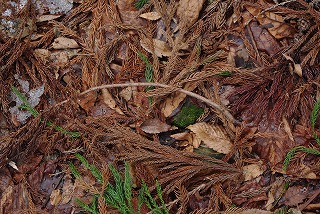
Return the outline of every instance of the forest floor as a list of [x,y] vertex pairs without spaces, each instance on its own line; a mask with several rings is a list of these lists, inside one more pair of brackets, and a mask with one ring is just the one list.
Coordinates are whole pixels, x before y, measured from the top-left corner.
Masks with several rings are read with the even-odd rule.
[[[318,114],[320,107],[319,97],[320,77],[320,2],[297,0],[250,0],[138,0],[53,0],[49,1],[5,0],[0,7],[0,101],[0,213],[118,213],[136,213],[140,203],[139,190],[147,186],[151,192],[151,198],[146,195],[140,213],[149,213],[148,203],[154,201],[160,208],[153,204],[152,213],[268,213],[320,213],[320,146]],[[117,208],[118,199],[130,208]],[[116,199],[112,197],[111,185],[116,185]]]

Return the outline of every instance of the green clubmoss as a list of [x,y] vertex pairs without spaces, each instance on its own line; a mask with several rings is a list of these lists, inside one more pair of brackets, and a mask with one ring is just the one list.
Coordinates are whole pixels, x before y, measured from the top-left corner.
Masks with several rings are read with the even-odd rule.
[[204,113],[204,109],[201,108],[191,103],[188,103],[184,105],[179,113],[174,117],[173,124],[178,127],[183,128],[195,123],[198,118]]

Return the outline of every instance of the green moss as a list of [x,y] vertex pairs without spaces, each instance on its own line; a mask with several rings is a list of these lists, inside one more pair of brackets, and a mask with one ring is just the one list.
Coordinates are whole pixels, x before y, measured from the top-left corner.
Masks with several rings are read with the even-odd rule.
[[184,105],[181,110],[174,118],[173,124],[178,127],[183,128],[195,123],[198,118],[204,113],[204,109],[201,108],[191,103],[188,103]]

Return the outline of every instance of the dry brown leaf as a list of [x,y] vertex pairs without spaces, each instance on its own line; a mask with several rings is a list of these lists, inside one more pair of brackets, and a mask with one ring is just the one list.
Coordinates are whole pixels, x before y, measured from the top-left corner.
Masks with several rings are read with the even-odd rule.
[[199,148],[199,142],[203,142],[208,148],[211,148],[216,151],[223,154],[226,154],[230,152],[232,147],[232,142],[231,144],[230,140],[221,127],[216,125],[215,126],[202,122],[203,123],[198,123],[188,126],[187,128],[191,130],[195,135],[194,141],[193,144],[195,148]]
[[44,62],[48,62],[47,61],[50,55],[50,51],[46,49],[35,49],[34,52],[35,56],[39,58]]
[[103,102],[109,107],[114,110],[118,113],[123,115],[124,114],[121,109],[117,106],[115,101],[113,97],[107,89],[103,89],[101,90],[102,92]]
[[301,178],[313,179],[317,179],[317,175],[313,172],[312,173],[311,168],[306,165],[302,163],[302,164],[299,165],[299,169],[297,173],[296,172],[296,176],[300,177]]
[[267,11],[263,13],[260,13],[263,11],[259,8],[257,8],[252,6],[246,5],[246,9],[254,16],[256,17],[259,22],[261,26],[268,26],[267,29],[276,39],[279,39],[288,37],[292,37],[295,31],[293,27],[285,23],[283,17],[274,13]]
[[260,163],[258,164],[250,164],[246,166],[243,166],[242,168],[245,182],[246,181],[248,181],[261,175],[264,171],[264,170],[261,164]]
[[50,196],[50,201],[51,205],[56,206],[59,204],[62,198],[61,196],[61,192],[60,189],[56,189],[54,190],[53,190]]
[[296,186],[289,187],[289,188],[286,192],[283,197],[284,203],[285,205],[290,206],[296,206],[304,201],[308,195],[308,191],[306,187],[296,185]]
[[89,110],[90,112],[95,103],[97,97],[95,92],[92,92],[85,94],[79,97],[77,101],[78,103],[81,107],[82,108],[83,108],[88,114]]
[[69,203],[73,196],[73,193],[75,189],[75,186],[72,181],[70,177],[66,179],[65,180],[63,186],[61,197],[61,200],[59,204],[61,204],[61,205]]
[[271,184],[271,188],[269,192],[268,193],[268,200],[266,204],[266,208],[267,210],[271,210],[273,208],[273,204],[276,198],[277,199],[281,195],[284,188],[285,182],[283,178],[281,177],[277,177],[279,178],[276,178],[275,182],[274,182]]
[[202,8],[205,1],[203,0],[180,0],[179,3],[177,10],[177,15],[179,18],[180,24],[180,29],[185,27],[187,28],[191,26],[195,23],[198,18],[200,12]]
[[[162,113],[163,113],[165,117],[169,117],[173,112],[176,108],[177,109],[181,102],[186,98],[186,94],[182,93],[174,93],[175,96],[171,96],[166,99],[164,103],[164,105],[162,109]],[[185,90],[192,91],[197,87],[197,84],[195,84],[187,83],[185,87],[184,88]]]
[[258,49],[262,51],[264,51],[270,55],[273,55],[277,53],[281,50],[281,47],[279,43],[275,38],[275,37],[270,34],[267,30],[263,28],[256,22],[250,22],[249,26],[253,36],[253,38],[255,41]]
[[290,126],[286,118],[284,117],[283,116],[282,120],[284,127],[285,132],[287,133],[291,141],[295,141],[294,140]]
[[159,57],[167,56],[167,57],[172,55],[172,51],[171,49],[166,42],[157,39],[153,39],[153,47],[149,47],[148,44],[146,37],[145,39],[140,40],[140,43],[143,48],[150,53],[153,53],[153,49],[155,54]]
[[161,15],[157,12],[147,12],[149,13],[144,13],[139,16],[140,17],[145,19],[150,20],[152,21],[157,20],[161,18]]
[[52,44],[52,48],[57,49],[70,49],[79,48],[79,46],[77,42],[73,39],[68,38],[64,37],[60,37],[56,38]]
[[285,58],[293,63],[293,71],[301,77],[302,77],[302,69],[300,64],[296,64],[293,59],[289,56],[285,54],[282,55],[285,57]]
[[181,132],[183,133],[178,133],[170,135],[170,137],[171,137],[177,140],[186,140],[190,142],[192,142],[192,136],[191,134],[186,132]]
[[273,212],[269,211],[262,210],[258,209],[250,209],[243,211],[238,214],[273,214]]
[[153,118],[155,119],[148,119],[141,124],[140,127],[145,133],[154,134],[168,131],[169,130],[171,126],[161,121],[157,118]]
[[55,15],[50,14],[46,15],[42,15],[37,17],[36,20],[37,22],[41,22],[53,20],[60,17],[62,15]]
[[[120,91],[119,95],[127,101],[131,100],[133,96],[137,93],[137,87],[127,87]],[[133,82],[131,79],[130,82]]]

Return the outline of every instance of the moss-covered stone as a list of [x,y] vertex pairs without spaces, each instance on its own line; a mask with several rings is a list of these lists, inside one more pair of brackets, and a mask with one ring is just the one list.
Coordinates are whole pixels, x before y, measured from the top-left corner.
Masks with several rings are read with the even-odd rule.
[[183,128],[195,123],[198,118],[204,113],[204,109],[199,107],[198,106],[191,103],[188,103],[184,105],[179,113],[174,117],[173,124],[178,127]]

